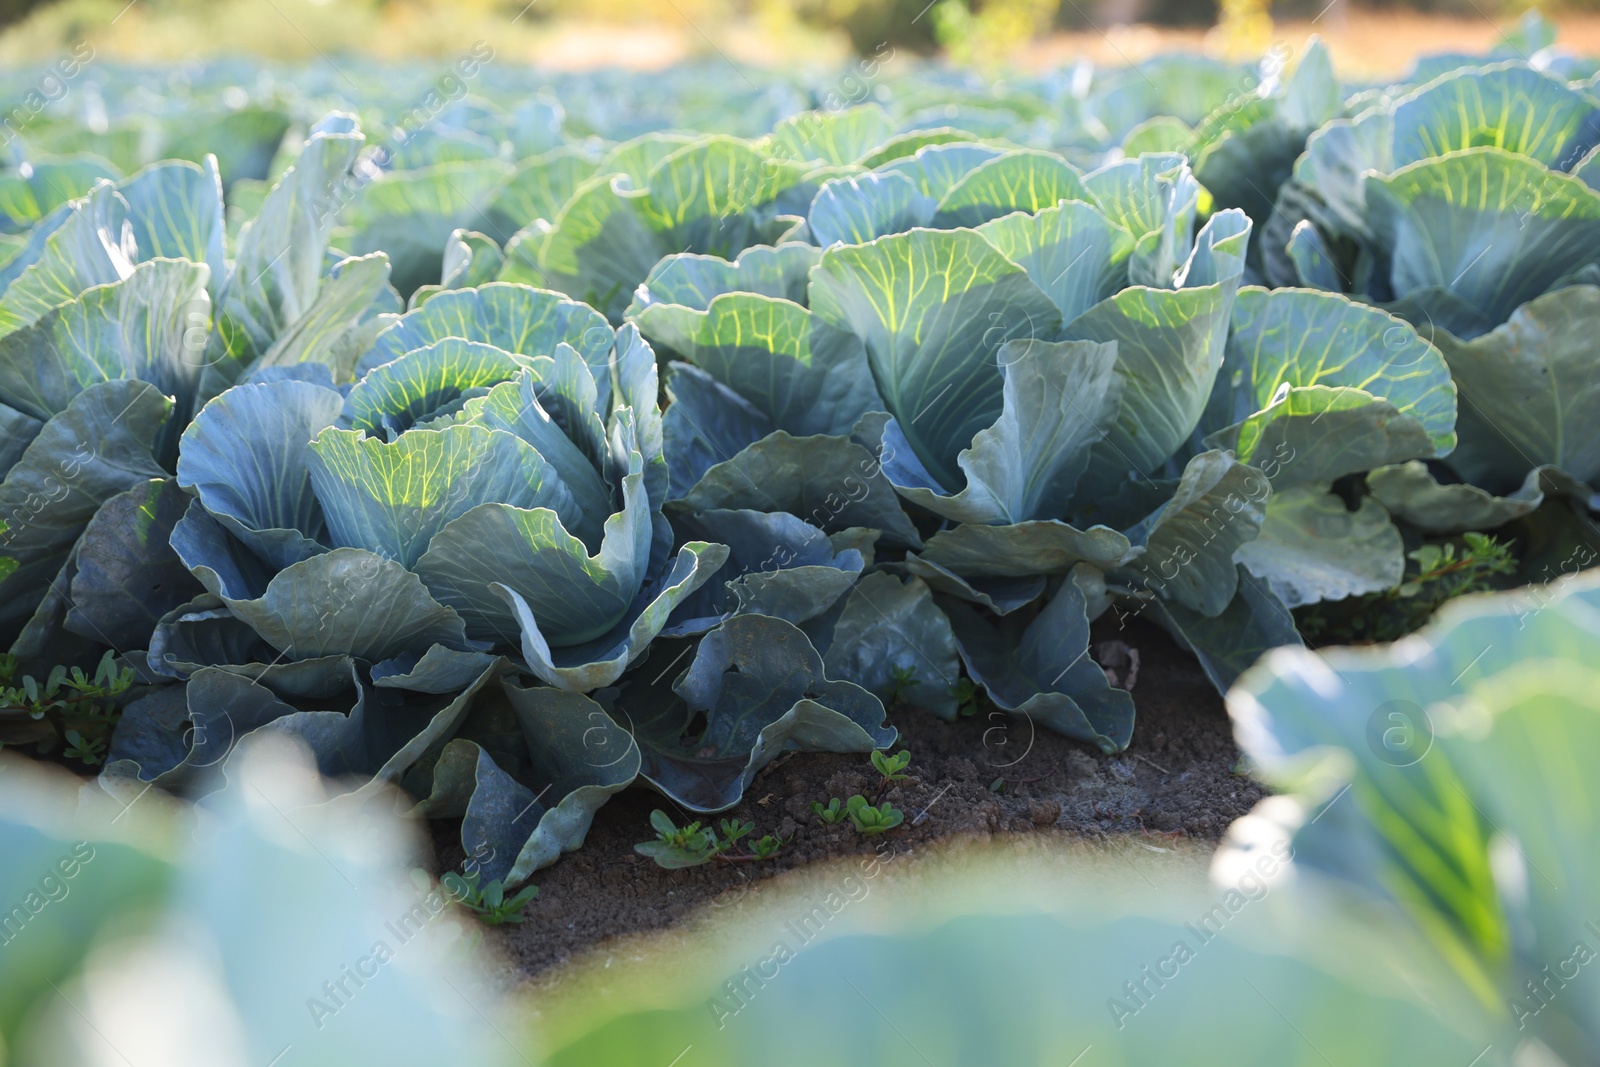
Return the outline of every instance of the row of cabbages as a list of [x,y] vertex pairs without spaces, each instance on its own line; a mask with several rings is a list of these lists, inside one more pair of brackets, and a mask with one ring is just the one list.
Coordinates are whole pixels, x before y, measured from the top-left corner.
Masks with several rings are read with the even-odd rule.
[[[1600,320],[1600,197],[1585,184],[1600,111],[1587,89],[1522,63],[1462,69],[1395,98],[1367,92],[1347,104],[1316,46],[1289,79],[1188,126],[1142,124],[1134,154],[1082,170],[1058,154],[946,129],[900,133],[877,105],[796,116],[763,141],[654,134],[611,150],[507,242],[462,227],[449,234],[436,283],[391,285],[391,249],[349,228],[347,206],[379,187],[352,115],[322,120],[233,237],[215,163],[160,163],[51,210],[0,273],[0,417],[3,421],[1,636],[27,669],[95,659],[107,647],[143,673],[101,777],[112,791],[206,789],[240,737],[262,729],[301,735],[326,773],[402,784],[425,816],[462,818],[463,844],[492,876],[518,880],[579,845],[599,804],[640,778],[696,812],[731,807],[760,768],[785,750],[863,751],[893,743],[884,705],[895,697],[953,719],[963,672],[1000,708],[1113,752],[1130,742],[1134,705],[1088,654],[1092,620],[1141,613],[1178,635],[1221,689],[1268,647],[1299,643],[1291,608],[1395,587],[1417,537],[1515,524],[1531,545],[1523,577],[1548,578],[1583,546],[1600,454],[1589,337]],[[46,162],[14,181],[49,181]]]

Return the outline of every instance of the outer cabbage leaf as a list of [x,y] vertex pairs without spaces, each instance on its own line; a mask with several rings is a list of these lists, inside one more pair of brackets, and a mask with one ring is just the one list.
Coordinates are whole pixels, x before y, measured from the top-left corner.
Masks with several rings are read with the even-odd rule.
[[1460,417],[1461,443],[1447,462],[1470,481],[1498,493],[1512,491],[1531,468],[1550,464],[1590,483],[1600,479],[1600,429],[1590,415],[1597,400],[1600,378],[1595,372],[1593,324],[1600,313],[1600,288],[1584,284],[1547,293],[1518,308],[1504,325],[1474,340],[1463,341],[1442,330],[1434,332],[1464,402]]
[[[736,804],[756,772],[785,751],[867,752],[893,744],[897,731],[884,724],[884,706],[872,694],[853,683],[828,679],[822,660],[803,632],[784,621],[756,615],[734,617],[702,639],[693,659],[672,684],[671,695],[638,680],[617,697],[617,709],[626,709],[642,753],[641,777],[691,811],[719,812]],[[641,670],[640,678],[653,675],[649,666],[666,657],[665,645]],[[704,729],[690,736],[687,732],[698,715],[704,714]]]
[[1134,722],[1134,703],[1126,691],[1111,687],[1101,667],[1089,655],[1088,597],[1102,584],[1093,568],[1080,566],[1035,617],[1026,620],[1021,613],[1005,616],[997,627],[985,621],[974,609],[957,600],[943,603],[969,676],[982,685],[999,708],[1067,735],[1096,745],[1104,752],[1117,752],[1128,746]]
[[1391,589],[1400,583],[1405,569],[1404,542],[1385,509],[1374,497],[1364,497],[1356,511],[1349,510],[1338,496],[1312,485],[1276,493],[1267,505],[1258,537],[1238,547],[1237,559],[1250,572],[1265,581],[1277,598],[1288,608]]

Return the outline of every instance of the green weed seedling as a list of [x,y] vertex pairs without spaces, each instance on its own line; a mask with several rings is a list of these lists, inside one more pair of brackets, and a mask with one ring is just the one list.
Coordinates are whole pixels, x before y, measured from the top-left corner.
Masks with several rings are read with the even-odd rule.
[[1483,533],[1470,532],[1460,535],[1460,542],[1426,543],[1406,555],[1411,562],[1403,581],[1393,588],[1346,601],[1318,604],[1299,613],[1298,620],[1302,633],[1315,643],[1340,643],[1363,644],[1395,641],[1423,626],[1444,603],[1462,595],[1494,589],[1496,577],[1513,574],[1517,564],[1509,545]]
[[849,799],[846,812],[859,833],[870,835],[880,834],[899,826],[904,820],[903,812],[886,803],[876,807],[868,804],[864,797],[858,794]]
[[496,879],[480,887],[481,872],[475,871],[464,875],[451,871],[441,877],[441,883],[454,902],[474,914],[485,925],[496,925],[524,922],[523,910],[538,895],[538,887],[529,885],[508,898],[501,880]]
[[656,840],[635,844],[635,851],[652,859],[661,867],[667,869],[679,869],[701,865],[709,861],[718,851],[718,842],[715,832],[695,820],[680,829],[664,811],[657,809],[651,812],[650,822],[657,835]]
[[908,776],[902,772],[910,764],[911,752],[903,750],[890,756],[885,750],[874,750],[870,757],[872,764],[881,776],[884,783],[906,780]]
[[81,667],[54,666],[42,683],[30,674],[16,681],[17,660],[10,654],[0,655],[0,743],[34,743],[38,752],[45,755],[61,747],[65,756],[95,766],[104,759],[110,734],[120,714],[117,701],[133,687],[136,677],[134,670],[116,667],[115,653],[107,651],[90,677]]
[[892,677],[888,706],[892,709],[898,709],[909,705],[909,693],[919,682],[915,668],[892,667],[891,671]]
[[766,835],[752,841],[745,851],[736,851],[739,842],[749,837],[754,831],[754,824],[734,818],[721,820],[722,835],[696,821],[679,829],[664,811],[657,809],[651,813],[651,824],[657,835],[656,840],[635,844],[635,851],[649,857],[664,869],[679,869],[701,865],[715,859],[725,862],[746,862],[771,858],[780,851],[786,841],[775,835]]
[[979,702],[981,695],[981,690],[971,679],[962,677],[949,687],[950,694],[956,698],[958,706],[958,713],[960,717],[971,717],[979,711]]
[[816,801],[811,802],[809,806],[811,811],[826,825],[831,826],[843,821],[847,814],[840,798],[832,797],[826,805]]

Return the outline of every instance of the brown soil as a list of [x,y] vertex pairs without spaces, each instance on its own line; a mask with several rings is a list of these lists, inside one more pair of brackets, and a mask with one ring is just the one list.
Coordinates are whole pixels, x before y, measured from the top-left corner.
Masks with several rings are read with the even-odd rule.
[[[1190,658],[1163,632],[1136,619],[1120,632],[1110,617],[1096,627],[1095,640],[1120,640],[1140,653],[1141,663],[1133,691],[1139,718],[1129,750],[1112,756],[998,713],[947,723],[915,710],[894,718],[912,755],[908,781],[894,783],[882,797],[907,814],[905,824],[886,835],[901,853],[949,839],[1009,834],[1090,838],[1150,835],[1214,842],[1264,795],[1258,784],[1232,771],[1239,757],[1221,699]],[[608,940],[669,927],[703,905],[716,905],[781,872],[850,854],[869,855],[880,841],[858,834],[847,821],[826,827],[809,812],[809,802],[861,793],[872,799],[879,777],[864,755],[794,754],[775,761],[755,779],[742,804],[717,818],[735,816],[756,824],[755,836],[774,832],[791,841],[774,859],[753,863],[713,863],[684,870],[666,871],[633,851],[633,844],[651,838],[650,810],[662,806],[682,825],[691,819],[653,790],[635,787],[614,798],[600,811],[583,848],[533,877],[540,890],[521,925],[491,928],[490,939],[525,980]],[[432,824],[438,859],[444,867],[459,866],[464,857],[453,822]]]

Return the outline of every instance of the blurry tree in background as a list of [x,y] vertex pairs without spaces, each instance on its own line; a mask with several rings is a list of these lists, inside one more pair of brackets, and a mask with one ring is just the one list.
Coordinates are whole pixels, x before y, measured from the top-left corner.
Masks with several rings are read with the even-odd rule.
[[[0,27],[11,27],[6,61],[24,61],[38,48],[53,48],[91,35],[106,55],[166,59],[211,53],[244,42],[246,51],[284,58],[359,52],[386,56],[447,53],[473,38],[499,34],[510,54],[518,49],[506,29],[515,20],[518,34],[568,24],[629,27],[648,36],[650,27],[689,28],[690,48],[709,40],[701,28],[723,33],[740,29],[791,48],[810,48],[830,37],[864,55],[877,55],[885,44],[908,56],[945,52],[958,61],[983,65],[1004,63],[1017,47],[1053,31],[1099,32],[1135,23],[1188,28],[1220,26],[1218,37],[1231,55],[1259,54],[1271,35],[1271,18],[1307,20],[1325,15],[1324,28],[1357,0],[1337,0],[1333,12],[1327,0],[534,0],[230,0],[137,0],[133,14],[108,34],[107,27],[127,6],[127,0],[0,0]],[[1520,12],[1528,0],[1359,0],[1359,7],[1370,11],[1435,13],[1480,23]],[[1600,0],[1554,0],[1552,7],[1564,11],[1600,10]]]
[[896,47],[923,54],[934,52],[939,45],[935,21],[929,14],[929,0],[795,0],[794,6],[802,20],[814,26],[843,29],[857,53],[871,54],[880,43],[888,42]]
[[28,14],[31,10],[42,5],[48,0],[0,0],[0,27],[6,26],[18,21]]

